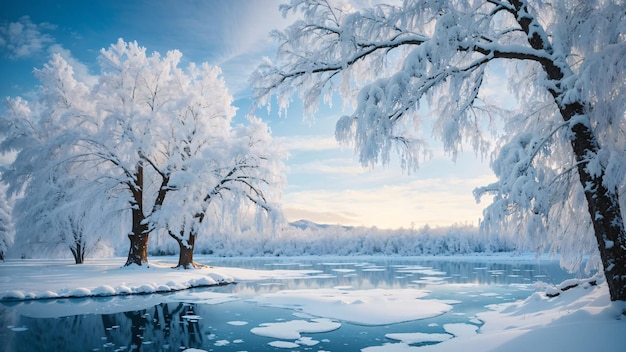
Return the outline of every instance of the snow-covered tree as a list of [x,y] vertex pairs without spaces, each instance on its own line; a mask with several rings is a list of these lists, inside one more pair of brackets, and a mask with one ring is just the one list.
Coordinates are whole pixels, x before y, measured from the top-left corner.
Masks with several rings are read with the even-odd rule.
[[14,237],[14,229],[11,215],[12,213],[12,208],[10,200],[7,199],[5,190],[6,186],[4,184],[0,184],[0,261],[3,261],[8,250],[12,246]]
[[[240,187],[233,194],[250,195],[237,200],[258,198],[254,178],[265,181],[269,190],[281,186],[273,182],[281,173],[281,153],[269,143],[258,143],[255,138],[260,134],[271,140],[263,123],[252,117],[248,126],[233,128],[230,123],[236,111],[219,70],[206,64],[198,66],[191,64],[185,69],[178,68],[182,55],[177,51],[170,51],[164,57],[157,53],[150,55],[135,42],[127,43],[121,40],[102,51],[99,58],[100,74],[89,82],[76,80],[71,65],[57,55],[36,74],[43,84],[37,101],[31,104],[19,98],[9,100],[7,112],[2,118],[3,151],[18,151],[15,161],[2,175],[15,192],[23,192],[24,196],[20,201],[28,211],[20,213],[26,223],[29,217],[38,226],[51,224],[45,234],[55,232],[67,242],[73,243],[72,250],[79,259],[87,237],[105,232],[112,236],[119,232],[120,223],[125,225],[130,245],[126,265],[146,263],[149,234],[154,230],[167,229],[177,233],[181,228],[180,223],[201,212],[201,200],[223,179],[214,177],[244,159],[264,161],[253,166],[246,178],[249,188]],[[31,239],[36,230],[19,234]]]
[[242,203],[251,203],[254,209],[269,214],[271,218],[279,216],[278,207],[274,204],[279,196],[277,192],[282,185],[283,165],[281,160],[285,155],[272,140],[267,127],[260,119],[250,116],[247,125],[231,126],[231,120],[234,115],[234,108],[230,105],[232,100],[223,81],[218,78],[219,70],[205,65],[199,68],[190,67],[190,77],[178,76],[180,83],[179,92],[185,98],[178,109],[171,113],[177,118],[170,118],[165,128],[159,130],[156,139],[161,141],[156,152],[165,157],[149,161],[150,165],[158,174],[163,185],[160,204],[147,219],[150,224],[149,230],[162,228],[167,230],[168,234],[177,241],[179,248],[179,267],[186,268],[194,267],[193,252],[197,235],[201,232],[212,230],[204,227],[207,217],[211,217],[210,210],[216,208],[221,211],[237,212]]
[[33,253],[55,255],[70,248],[77,263],[82,262],[86,253],[96,248],[101,232],[88,229],[78,229],[80,213],[85,212],[87,206],[102,208],[97,201],[100,197],[89,199],[89,195],[81,194],[84,202],[76,206],[78,186],[86,184],[87,170],[76,169],[76,165],[64,162],[71,158],[72,141],[76,140],[75,128],[82,122],[76,115],[78,108],[85,110],[83,98],[88,92],[87,87],[72,79],[72,69],[59,56],[55,56],[43,69],[35,71],[42,84],[37,100],[31,104],[19,98],[6,100],[6,114],[2,116],[0,129],[4,137],[1,147],[3,152],[19,151],[13,162],[3,173],[3,179],[9,181],[9,195],[18,196],[14,206],[14,217],[16,236],[15,251],[26,257],[31,257]]
[[[602,265],[613,300],[626,300],[626,235],[619,197],[625,192],[626,134],[626,59],[626,4],[622,1],[555,0],[432,0],[412,1],[355,9],[346,1],[294,0],[281,7],[284,15],[300,11],[301,17],[285,30],[273,33],[280,43],[276,58],[259,66],[251,78],[260,105],[268,105],[274,95],[281,109],[286,109],[297,92],[308,114],[314,114],[321,97],[328,103],[336,93],[355,111],[337,122],[336,138],[354,146],[362,164],[387,163],[392,150],[398,150],[405,168],[414,169],[428,143],[418,135],[427,118],[419,114],[420,106],[431,110],[433,132],[453,159],[466,143],[482,156],[494,150],[493,168],[499,180],[493,184],[476,190],[477,195],[494,194],[494,202],[485,211],[485,228],[518,224],[524,238],[530,238],[540,252],[549,247],[574,264],[588,253]],[[491,74],[502,66],[508,67],[508,80],[520,103],[519,111],[510,114],[502,110],[513,108],[490,100],[484,89]],[[491,132],[505,130],[496,146],[490,144]]]
[[[108,209],[115,204],[109,204],[102,197],[99,189],[92,189],[91,180],[83,175],[77,174],[71,169],[60,167],[69,165],[59,164],[58,170],[45,172],[46,180],[40,180],[41,174],[33,173],[23,195],[17,199],[15,206],[15,224],[17,235],[15,243],[15,251],[19,251],[23,256],[46,255],[56,256],[66,254],[69,249],[76,264],[83,264],[86,257],[94,254],[103,255],[112,253],[112,244],[121,237],[115,238],[112,234],[118,233],[122,230],[119,223],[109,223],[107,227],[98,221],[93,221],[94,218],[104,217],[108,213],[118,213],[117,209]],[[55,176],[52,172],[63,172],[67,173]]]

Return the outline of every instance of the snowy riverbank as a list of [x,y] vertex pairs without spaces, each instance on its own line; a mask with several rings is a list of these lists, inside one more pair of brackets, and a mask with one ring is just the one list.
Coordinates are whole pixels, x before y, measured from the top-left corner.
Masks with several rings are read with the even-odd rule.
[[10,260],[0,264],[0,301],[93,297],[173,292],[196,287],[214,286],[233,283],[237,280],[256,280],[286,278],[307,275],[306,271],[264,270],[248,270],[236,268],[218,268],[210,267],[192,270],[173,269],[175,258],[170,257],[152,259],[148,267],[122,267],[126,258],[107,258],[93,259],[84,264],[76,265],[69,260]]
[[[455,337],[438,344],[419,347],[409,346],[417,334],[396,334],[393,338],[400,341],[396,343],[389,343],[364,349],[364,352],[405,352],[414,351],[425,352],[488,351],[516,352],[537,351],[535,352],[552,351],[584,352],[591,351],[616,352],[621,351],[626,343],[626,316],[621,314],[626,307],[623,303],[610,302],[607,284],[603,282],[596,286],[580,281],[577,286],[566,291],[561,291],[558,296],[550,298],[544,292],[538,291],[525,300],[488,307],[490,311],[477,314],[476,318],[484,323],[479,329],[452,329],[457,327],[452,325],[449,332]],[[553,293],[559,287],[543,287]]]

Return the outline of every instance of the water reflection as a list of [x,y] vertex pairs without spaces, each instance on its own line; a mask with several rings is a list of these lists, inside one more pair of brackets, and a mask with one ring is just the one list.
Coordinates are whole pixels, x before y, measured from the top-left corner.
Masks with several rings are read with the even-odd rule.
[[[194,304],[176,303],[162,303],[149,308],[112,314],[88,314],[44,319],[21,316],[18,324],[28,328],[23,331],[0,335],[3,342],[1,346],[3,351],[83,351],[87,350],[116,351],[151,351],[176,350],[180,347],[191,347],[200,348],[204,343],[204,336],[210,335],[210,330],[202,329],[199,323],[202,318],[196,315]],[[4,306],[1,310],[3,318],[7,310]]]
[[[233,285],[158,295],[0,303],[0,351],[180,351],[186,348],[226,351],[273,351],[278,350],[267,344],[273,340],[249,333],[251,329],[263,323],[296,319],[292,310],[260,306],[248,299],[257,295],[286,290],[332,288],[364,290],[374,288],[394,289],[415,288],[429,290],[431,299],[450,299],[459,301],[450,312],[438,317],[393,325],[393,332],[443,332],[441,325],[448,323],[464,323],[481,324],[472,320],[472,316],[489,304],[505,302],[527,297],[531,291],[531,284],[537,280],[548,282],[559,282],[569,277],[555,262],[532,262],[506,263],[457,260],[386,258],[347,258],[333,259],[222,259],[211,258],[209,263],[215,266],[233,266],[254,269],[306,269],[308,274],[289,279],[243,282]],[[317,335],[315,350],[356,350],[385,341],[386,326],[366,327],[343,322],[339,330]]]

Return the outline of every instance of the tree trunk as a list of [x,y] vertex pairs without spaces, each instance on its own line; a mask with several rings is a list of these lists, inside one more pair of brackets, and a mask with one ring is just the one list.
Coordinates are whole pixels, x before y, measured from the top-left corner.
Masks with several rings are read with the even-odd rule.
[[125,266],[128,266],[134,264],[141,266],[148,263],[147,254],[148,241],[149,237],[147,233],[143,233],[137,234],[129,233],[128,237],[130,241],[130,247],[127,260]]
[[85,250],[85,244],[83,240],[82,232],[76,228],[72,228],[72,233],[74,241],[73,246],[70,246],[70,249],[73,255],[76,264],[81,264],[84,262]]
[[132,208],[132,232],[127,235],[130,241],[130,246],[127,261],[125,267],[134,264],[141,266],[148,263],[147,253],[149,233],[147,224],[144,222],[145,218],[141,209]]
[[597,242],[604,269],[604,273],[608,284],[611,300],[626,301],[626,233],[616,190],[609,190],[603,185],[604,170],[598,175],[592,175],[587,168],[587,162],[590,156],[597,155],[598,148],[597,140],[587,125],[577,124],[572,127],[575,136],[571,142],[576,157],[580,182],[583,187]]
[[130,241],[130,245],[126,266],[134,264],[140,266],[148,263],[147,255],[147,251],[149,235],[149,231],[148,226],[145,222],[145,216],[143,210],[143,166],[139,162],[135,178],[135,183],[129,183],[129,187],[133,198],[131,205],[132,219],[132,231],[127,235]]
[[189,269],[193,267],[193,245],[187,245],[182,241],[178,241],[179,247],[179,258],[177,268]]
[[195,241],[196,235],[192,232],[189,237],[188,241],[183,240],[178,237],[175,237],[179,245],[179,258],[177,268],[189,269],[194,268],[201,268],[206,266],[202,264],[194,262],[193,257],[193,253],[195,245]]
[[70,249],[74,258],[75,262],[75,264],[82,264],[84,261],[84,253],[85,251],[83,245],[79,242],[74,243],[74,247],[70,247]]
[[[585,117],[586,111],[584,102],[578,101],[563,103],[567,87],[563,87],[565,79],[571,79],[574,74],[563,57],[554,57],[541,62],[542,66],[548,77],[554,84],[549,90],[559,108],[563,120],[567,122],[575,118],[570,127],[573,134],[571,141],[581,185],[584,191],[595,235],[612,301],[626,301],[626,232],[620,207],[617,189],[607,189],[603,182],[605,171],[604,167],[598,172],[587,168],[589,160],[597,158],[600,147],[598,140],[591,127],[589,119]],[[543,30],[540,23],[529,13],[527,3],[523,0],[508,0],[515,8],[517,21],[522,29],[528,36],[528,41],[532,48],[553,55],[554,51],[550,43],[546,41],[547,35]]]

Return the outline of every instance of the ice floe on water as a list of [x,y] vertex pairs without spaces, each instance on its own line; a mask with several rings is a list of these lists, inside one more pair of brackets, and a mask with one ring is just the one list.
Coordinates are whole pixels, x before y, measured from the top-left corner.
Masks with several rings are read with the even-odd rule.
[[10,325],[6,327],[14,332],[20,332],[27,331],[28,329],[28,328],[24,326],[20,327],[17,327],[15,326]]
[[186,320],[190,322],[197,322],[202,319],[203,319],[201,316],[193,314],[189,314],[185,315],[182,315],[181,318]]
[[290,349],[297,348],[302,346],[309,347],[317,345],[320,341],[307,336],[302,336],[302,334],[309,334],[329,332],[341,328],[341,323],[329,319],[321,318],[313,318],[309,320],[297,320],[263,323],[257,327],[250,329],[251,333],[260,336],[277,339],[280,339],[267,344],[273,347]]
[[296,320],[276,322],[267,323],[263,323],[259,326],[251,329],[251,332],[256,335],[261,336],[285,340],[297,340],[302,338],[301,334],[310,333],[316,333],[329,332],[340,328],[341,324],[330,319],[322,318],[314,318],[310,320]]
[[273,342],[269,342],[268,345],[278,348],[291,349],[300,347],[297,343],[285,341],[271,341]]
[[384,325],[434,317],[449,311],[453,307],[448,303],[454,303],[430,299],[422,299],[428,295],[428,290],[408,289],[381,289],[359,290],[329,289],[320,289],[284,290],[273,293],[260,295],[250,299],[259,304],[272,307],[287,308],[306,313],[314,316],[325,317],[347,322],[363,325]]
[[421,274],[429,276],[446,275],[447,273],[442,271],[433,269],[434,268],[419,266],[404,266],[395,271],[398,273],[404,273]]
[[235,326],[241,326],[246,325],[249,323],[246,321],[228,321],[227,324]]
[[424,276],[419,279],[410,281],[413,282],[411,283],[430,285],[441,285],[445,283],[447,278],[446,277],[434,276]]
[[240,299],[237,296],[227,293],[216,292],[210,291],[183,291],[168,295],[164,301],[169,302],[181,302],[188,303],[205,304],[214,305],[238,300]]
[[340,273],[351,273],[356,271],[355,269],[343,268],[336,268],[332,269],[332,271]]
[[311,337],[301,337],[300,339],[296,340],[296,343],[300,345],[307,346],[314,346],[318,344],[321,341],[315,340]]
[[[441,343],[456,338],[465,338],[476,335],[479,326],[471,324],[461,323],[455,323],[453,324],[444,324],[443,327],[446,333],[424,333],[420,332],[410,333],[388,333],[384,337],[400,342],[386,343],[380,346],[372,346],[361,350],[365,352],[384,352],[391,351],[395,352],[420,351],[424,350],[418,346],[410,346],[415,344],[434,343]],[[467,351],[475,351],[472,349],[467,349]]]

